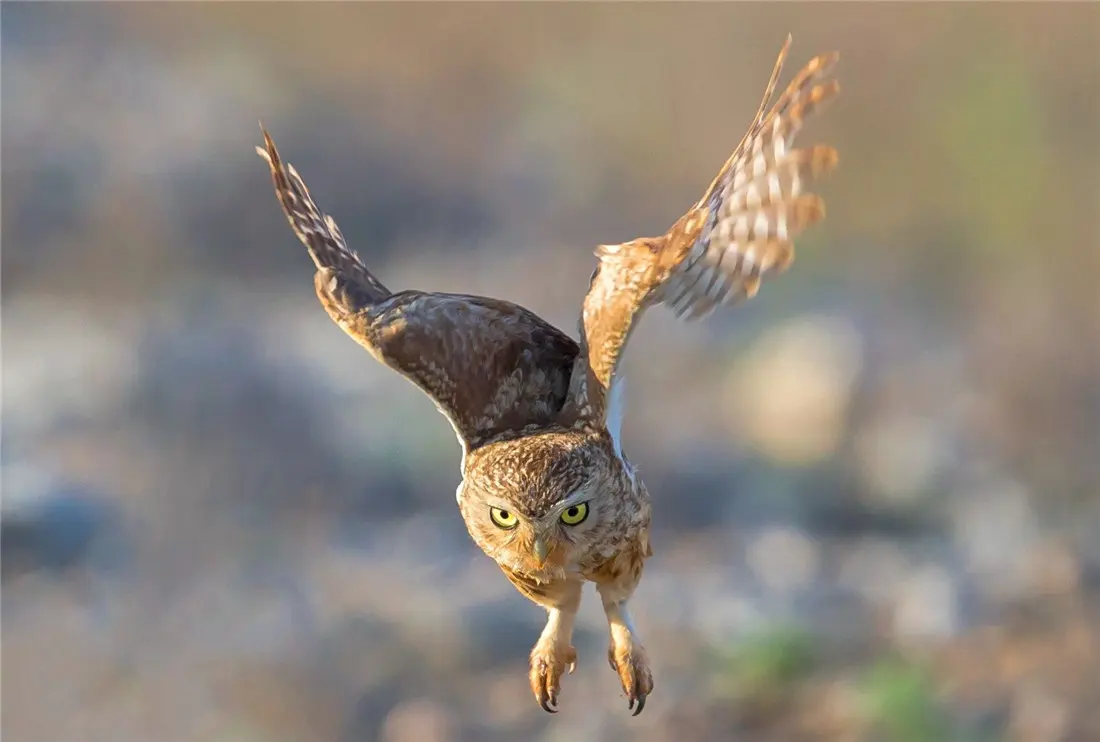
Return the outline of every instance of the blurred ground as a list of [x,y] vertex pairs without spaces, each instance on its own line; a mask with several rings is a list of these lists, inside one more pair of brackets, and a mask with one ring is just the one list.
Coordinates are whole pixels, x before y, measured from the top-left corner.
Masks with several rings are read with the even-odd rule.
[[[462,5],[238,4],[7,4],[2,4],[3,260],[3,739],[18,742],[604,739],[986,741],[1100,740],[1100,154],[1100,6],[1093,4]],[[786,32],[795,35],[787,75],[817,52],[840,49],[843,96],[803,137],[839,146],[842,167],[825,186],[829,218],[799,242],[796,267],[739,310],[690,326],[652,312],[631,344],[625,442],[655,497],[657,535],[636,612],[656,668],[658,688],[641,719],[630,719],[604,658],[606,628],[595,600],[582,608],[579,663],[556,718],[539,711],[525,686],[526,656],[543,620],[469,540],[453,502],[459,458],[453,435],[426,397],[369,358],[328,320],[313,298],[310,263],[278,212],[264,164],[253,153],[259,118],[387,286],[455,290],[512,298],[572,330],[597,244],[662,232],[699,195],[746,127]]]

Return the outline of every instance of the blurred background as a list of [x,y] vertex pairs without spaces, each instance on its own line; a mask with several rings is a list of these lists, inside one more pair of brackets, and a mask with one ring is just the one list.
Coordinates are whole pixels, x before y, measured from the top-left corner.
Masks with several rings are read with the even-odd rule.
[[[1035,741],[1100,740],[1100,75],[1100,4],[461,5],[4,3],[2,14],[3,250],[3,738],[12,742],[241,742],[530,740]],[[632,720],[606,660],[606,622],[589,592],[576,637],[580,660],[555,718],[538,709],[526,684],[526,657],[545,619],[470,542],[454,502],[460,449],[428,398],[367,355],[327,318],[312,292],[312,265],[278,210],[265,164],[254,154],[259,119],[386,285],[485,294],[516,300],[573,333],[597,245],[660,233],[697,199],[747,127],[787,32],[795,37],[784,81],[815,54],[840,49],[843,94],[799,140],[837,145],[842,165],[822,187],[830,216],[799,241],[796,265],[745,306],[691,325],[651,311],[628,351],[625,444],[655,497],[655,553],[634,604],[658,684],[643,716]]]

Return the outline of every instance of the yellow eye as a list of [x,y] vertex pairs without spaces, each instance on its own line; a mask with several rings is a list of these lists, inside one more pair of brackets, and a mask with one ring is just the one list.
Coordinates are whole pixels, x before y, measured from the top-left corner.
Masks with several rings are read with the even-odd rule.
[[565,510],[561,516],[561,520],[564,524],[572,526],[578,525],[586,519],[588,514],[588,504],[585,502],[573,506]]
[[490,507],[490,515],[493,522],[502,529],[509,530],[515,527],[518,523],[518,518],[514,513],[495,507]]

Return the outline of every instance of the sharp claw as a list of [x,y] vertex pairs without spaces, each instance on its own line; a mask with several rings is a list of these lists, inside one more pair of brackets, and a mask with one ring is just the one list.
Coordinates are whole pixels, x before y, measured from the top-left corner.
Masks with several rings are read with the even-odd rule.
[[549,713],[557,713],[555,706],[557,705],[556,696],[552,689],[548,688],[545,676],[540,682],[540,686],[538,694],[538,700],[542,709]]
[[530,673],[529,678],[536,701],[543,710],[549,713],[557,713],[559,709],[560,679],[565,670],[572,674],[576,665],[576,654],[574,648],[570,647],[567,653],[548,653],[538,648],[532,652]]
[[609,653],[609,661],[612,667],[620,677],[624,693],[628,700],[628,710],[632,711],[632,716],[636,717],[644,710],[648,696],[653,686],[652,679],[643,655],[629,659],[623,661],[622,672],[613,651]]

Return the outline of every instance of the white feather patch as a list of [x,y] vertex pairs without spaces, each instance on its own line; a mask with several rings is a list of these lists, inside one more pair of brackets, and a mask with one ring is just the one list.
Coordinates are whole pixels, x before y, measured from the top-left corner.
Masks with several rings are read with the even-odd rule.
[[608,401],[606,413],[606,427],[612,439],[616,455],[622,457],[621,442],[621,431],[624,413],[624,396],[625,382],[622,377],[618,377],[613,380],[608,396]]

